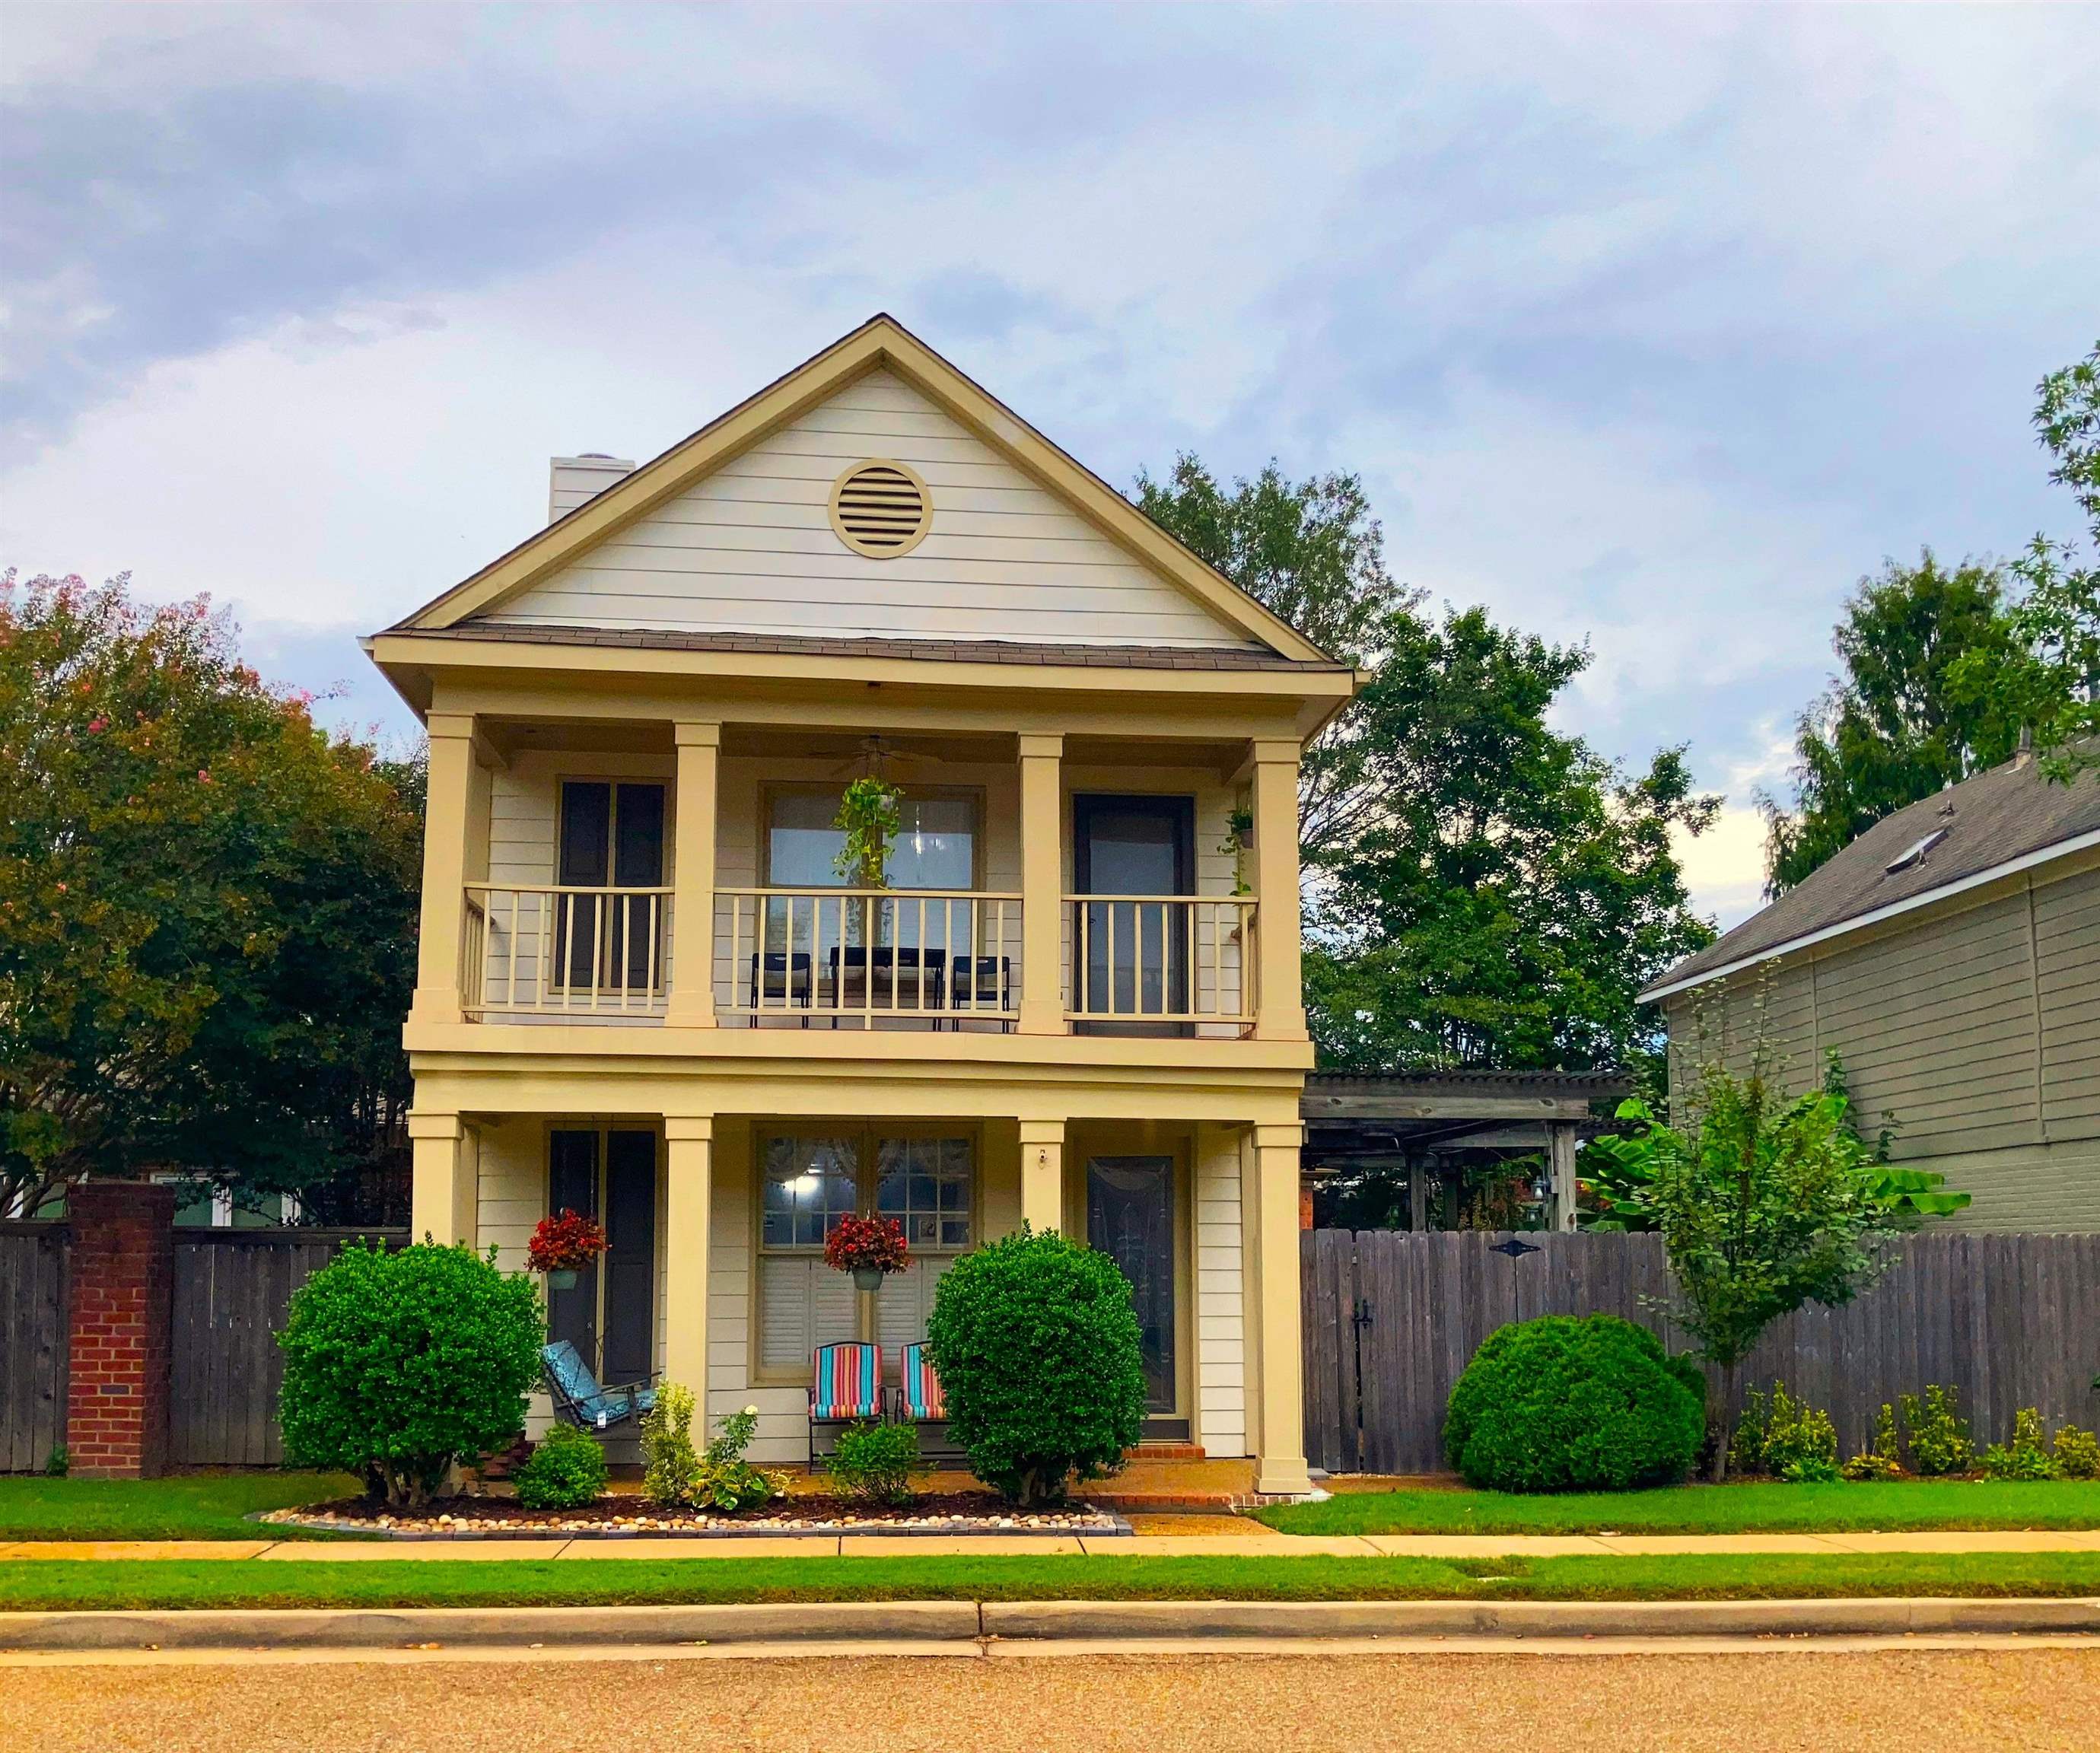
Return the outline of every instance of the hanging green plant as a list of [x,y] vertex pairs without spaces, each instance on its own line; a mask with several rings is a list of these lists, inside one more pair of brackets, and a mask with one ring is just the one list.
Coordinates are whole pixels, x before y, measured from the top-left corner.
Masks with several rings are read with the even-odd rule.
[[1244,806],[1235,806],[1228,815],[1228,832],[1217,850],[1233,861],[1234,895],[1244,895],[1251,892],[1245,879],[1244,859],[1254,825],[1252,810]]
[[844,844],[833,863],[836,872],[849,885],[865,889],[886,888],[889,867],[893,841],[901,828],[901,788],[878,777],[869,775],[852,780],[844,789],[833,825],[844,837]]

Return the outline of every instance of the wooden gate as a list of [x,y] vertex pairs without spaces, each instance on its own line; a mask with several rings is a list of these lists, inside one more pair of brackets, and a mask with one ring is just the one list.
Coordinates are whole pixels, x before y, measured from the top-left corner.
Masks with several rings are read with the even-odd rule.
[[[1653,1235],[1311,1231],[1301,1241],[1307,1455],[1311,1464],[1330,1472],[1426,1473],[1444,1468],[1440,1435],[1449,1389],[1480,1342],[1500,1325],[1546,1314],[1612,1313],[1650,1327],[1673,1351],[1689,1345],[1657,1306],[1670,1287],[1661,1241]],[[1808,1308],[1775,1323],[1744,1367],[1744,1385],[1777,1380],[1833,1416],[1846,1455],[1868,1446],[1879,1406],[1931,1382],[1953,1384],[1979,1442],[2007,1438],[2016,1408],[2036,1406],[2049,1425],[2100,1420],[2100,1236],[1939,1233],[1911,1237],[1873,1290],[1843,1309]]]
[[0,1221],[0,1473],[42,1472],[65,1437],[68,1366],[67,1318],[67,1230],[64,1224]]
[[[276,1415],[284,1359],[276,1338],[285,1323],[292,1293],[315,1270],[325,1265],[356,1231],[315,1229],[184,1230],[175,1231],[170,1451],[175,1466],[280,1464],[284,1455]],[[383,1239],[394,1246],[406,1243],[406,1232],[388,1232]]]

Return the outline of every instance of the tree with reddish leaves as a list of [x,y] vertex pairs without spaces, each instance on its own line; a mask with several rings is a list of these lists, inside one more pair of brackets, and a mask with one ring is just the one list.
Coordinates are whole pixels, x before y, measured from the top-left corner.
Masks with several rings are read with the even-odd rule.
[[240,660],[231,623],[202,599],[156,608],[134,601],[126,575],[91,588],[76,577],[17,579],[0,576],[0,1212],[29,1212],[81,1177],[179,1168],[246,1198],[292,1191],[322,1213],[337,1190],[395,1156],[409,1087],[399,1031],[412,986],[421,839],[421,764],[382,761],[370,747],[316,727],[306,697],[270,687]]

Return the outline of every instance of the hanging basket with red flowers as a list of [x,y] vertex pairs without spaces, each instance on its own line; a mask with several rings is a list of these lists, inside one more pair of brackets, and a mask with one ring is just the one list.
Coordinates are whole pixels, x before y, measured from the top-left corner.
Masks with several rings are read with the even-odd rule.
[[579,1273],[593,1265],[608,1247],[605,1230],[597,1222],[570,1208],[540,1221],[527,1246],[528,1263],[532,1269],[546,1274],[550,1289],[573,1289]]
[[852,1273],[856,1287],[864,1292],[879,1289],[885,1275],[904,1271],[910,1263],[904,1230],[894,1218],[843,1217],[827,1237],[824,1252],[827,1265],[836,1270]]

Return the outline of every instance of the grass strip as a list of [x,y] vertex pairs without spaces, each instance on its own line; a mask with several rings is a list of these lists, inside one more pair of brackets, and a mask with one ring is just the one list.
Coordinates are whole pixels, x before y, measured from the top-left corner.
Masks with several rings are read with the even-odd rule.
[[1432,1489],[1339,1494],[1321,1502],[1268,1507],[1258,1519],[1282,1531],[1299,1534],[1648,1533],[1714,1534],[1744,1532],[1933,1531],[2087,1529],[2100,1527],[2100,1482],[1922,1481],[1799,1485],[1764,1483],[1549,1496]]
[[1696,1600],[1909,1596],[2052,1596],[2100,1595],[2100,1553],[1625,1557],[1447,1561],[1389,1557],[959,1557],[782,1559],[331,1562],[289,1561],[0,1562],[0,1607],[12,1610],[566,1605],[931,1600]]
[[162,1540],[192,1539],[336,1537],[288,1528],[261,1529],[243,1519],[250,1512],[352,1496],[360,1489],[355,1478],[338,1473],[290,1470],[189,1474],[148,1481],[84,1480],[31,1477],[0,1477],[0,1542],[32,1540]]

